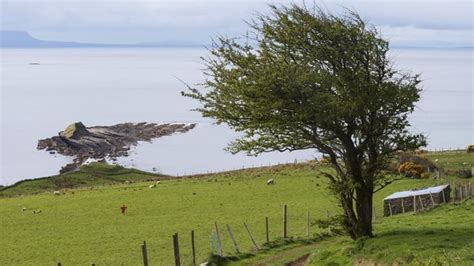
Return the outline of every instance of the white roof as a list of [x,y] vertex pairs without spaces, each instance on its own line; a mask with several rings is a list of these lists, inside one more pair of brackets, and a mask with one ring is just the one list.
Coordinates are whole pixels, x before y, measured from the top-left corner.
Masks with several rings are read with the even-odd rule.
[[440,186],[432,187],[424,189],[419,190],[403,191],[394,193],[384,199],[384,200],[391,199],[402,198],[428,194],[433,193],[438,193],[442,191],[447,187],[450,185],[442,185]]

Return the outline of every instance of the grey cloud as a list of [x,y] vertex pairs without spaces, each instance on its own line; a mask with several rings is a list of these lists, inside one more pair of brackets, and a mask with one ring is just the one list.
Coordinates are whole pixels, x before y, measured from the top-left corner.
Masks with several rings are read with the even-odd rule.
[[[40,38],[90,42],[138,42],[179,40],[206,43],[210,37],[219,34],[238,35],[245,32],[246,26],[243,20],[248,19],[256,12],[264,12],[268,10],[266,3],[287,4],[291,1],[225,1],[209,0],[191,1],[187,0],[161,1],[144,0],[110,1],[47,0],[43,1],[23,0],[2,0],[2,29],[29,30],[33,35]],[[473,3],[469,1],[429,1],[425,0],[411,1],[406,0],[390,1],[358,1],[337,0],[333,1],[315,1],[330,12],[341,12],[346,7],[357,11],[371,23],[381,28],[399,29],[387,31],[388,38],[394,38],[398,44],[413,42],[411,32],[418,28],[431,42],[434,33],[442,31],[444,35],[459,39],[452,42],[472,44],[472,38],[466,41],[466,35],[472,34],[473,25],[471,17]],[[399,33],[407,29],[406,38]],[[307,0],[306,5],[312,5],[312,1]],[[461,34],[447,33],[448,32],[461,32]],[[303,3],[299,0],[294,2]]]

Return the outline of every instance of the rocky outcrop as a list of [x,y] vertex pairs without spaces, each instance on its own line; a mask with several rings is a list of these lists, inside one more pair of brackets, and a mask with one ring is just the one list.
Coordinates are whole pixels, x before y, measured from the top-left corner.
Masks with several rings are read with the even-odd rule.
[[126,123],[109,126],[86,127],[81,122],[77,122],[70,125],[64,130],[58,133],[58,136],[54,136],[50,138],[39,140],[37,148],[40,150],[44,149],[50,152],[55,152],[63,155],[75,157],[74,162],[63,167],[60,172],[62,173],[72,171],[76,169],[86,160],[90,158],[97,159],[103,159],[106,157],[115,158],[121,156],[127,156],[130,148],[138,143],[138,141],[151,141],[152,139],[170,135],[176,133],[184,133],[194,128],[195,124],[173,124],[169,123],[165,124],[147,123]]

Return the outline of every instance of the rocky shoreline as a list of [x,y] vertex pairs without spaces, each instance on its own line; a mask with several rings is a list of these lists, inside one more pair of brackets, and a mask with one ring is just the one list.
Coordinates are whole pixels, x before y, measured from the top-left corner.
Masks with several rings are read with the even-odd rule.
[[78,169],[80,165],[88,159],[106,160],[104,158],[109,158],[113,159],[117,157],[128,156],[128,152],[132,146],[138,145],[138,141],[150,141],[153,139],[178,133],[184,133],[194,128],[196,124],[181,124],[167,123],[163,124],[151,123],[124,123],[111,126],[102,126],[86,127],[82,122],[77,122],[70,125],[56,136],[38,141],[37,149],[48,151],[53,154],[56,153],[63,155],[75,157],[72,163],[64,166],[59,172],[62,173],[73,171]]

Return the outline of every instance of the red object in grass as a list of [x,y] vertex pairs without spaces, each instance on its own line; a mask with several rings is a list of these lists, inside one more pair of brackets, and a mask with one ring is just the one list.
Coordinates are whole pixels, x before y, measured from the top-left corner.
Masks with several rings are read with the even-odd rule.
[[125,214],[125,210],[127,209],[127,206],[123,205],[124,206],[120,207],[121,213],[124,214]]

